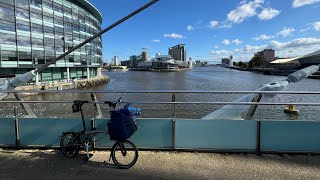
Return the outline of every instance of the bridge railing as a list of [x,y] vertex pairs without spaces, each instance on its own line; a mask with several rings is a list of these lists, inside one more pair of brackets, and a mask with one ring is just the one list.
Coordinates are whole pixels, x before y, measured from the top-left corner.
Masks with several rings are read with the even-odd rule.
[[[106,93],[114,94],[129,93],[164,93],[172,95],[172,102],[133,102],[136,104],[168,104],[173,106],[173,113],[171,118],[146,118],[138,119],[138,132],[130,138],[140,148],[152,149],[189,150],[206,151],[229,152],[268,153],[320,153],[320,118],[306,121],[284,121],[280,119],[266,120],[208,120],[180,118],[175,118],[175,105],[188,104],[208,104],[231,105],[289,105],[320,106],[320,103],[298,103],[294,102],[278,103],[260,102],[262,103],[244,102],[179,102],[175,101],[174,95],[182,93],[220,93],[231,94],[235,93],[242,94],[254,93],[273,94],[299,94],[318,95],[320,92],[269,92],[249,91],[225,92],[214,91],[210,92],[200,91],[196,92],[176,91],[163,91],[159,92],[149,91],[114,92],[110,91],[68,91],[64,92],[60,91],[11,91],[11,93]],[[17,147],[48,147],[50,148],[59,146],[59,139],[62,132],[82,129],[80,119],[74,118],[19,118],[16,111],[14,118],[0,118],[0,143],[2,146]],[[23,101],[3,100],[0,104],[13,103],[74,103],[70,100],[44,101]],[[92,124],[92,128],[105,129],[108,119],[106,118],[88,120],[88,125]],[[109,148],[113,143],[107,137],[96,143],[96,148]],[[95,100],[90,102],[94,104],[101,104],[105,102]]]

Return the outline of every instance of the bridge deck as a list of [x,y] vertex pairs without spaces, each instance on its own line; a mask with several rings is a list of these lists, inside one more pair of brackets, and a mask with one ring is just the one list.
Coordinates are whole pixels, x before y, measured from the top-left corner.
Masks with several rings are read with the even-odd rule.
[[12,150],[4,150],[0,149],[0,179],[98,179],[194,179],[290,179],[320,179],[320,156],[306,156],[299,155],[291,156],[285,155],[281,156],[273,155],[262,155],[262,156],[238,154],[197,153],[165,152],[153,152],[141,151],[137,164],[132,168],[128,170],[120,170],[113,166],[112,162],[108,163],[103,163],[109,158],[109,151],[96,151],[90,161],[85,164],[81,163],[82,155],[72,159],[67,159],[59,151],[51,150],[46,151],[36,150],[22,150],[18,151]]

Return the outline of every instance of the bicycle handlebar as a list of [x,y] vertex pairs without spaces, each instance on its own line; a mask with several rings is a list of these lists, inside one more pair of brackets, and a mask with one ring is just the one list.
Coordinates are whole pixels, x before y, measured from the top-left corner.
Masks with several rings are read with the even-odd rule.
[[121,96],[117,101],[113,102],[114,101],[105,101],[104,103],[109,105],[111,109],[112,106],[112,108],[116,108],[116,107],[120,102],[121,104],[122,98]]

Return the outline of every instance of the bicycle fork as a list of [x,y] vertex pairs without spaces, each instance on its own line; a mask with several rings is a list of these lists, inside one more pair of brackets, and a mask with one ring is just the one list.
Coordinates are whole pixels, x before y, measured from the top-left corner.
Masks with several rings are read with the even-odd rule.
[[[127,151],[122,142],[118,141],[117,143],[119,144],[120,150],[123,156],[126,156],[127,155]],[[109,159],[109,163],[111,160],[113,151],[116,151],[116,149],[117,148],[113,148],[110,154]],[[116,145],[114,146],[116,147]]]

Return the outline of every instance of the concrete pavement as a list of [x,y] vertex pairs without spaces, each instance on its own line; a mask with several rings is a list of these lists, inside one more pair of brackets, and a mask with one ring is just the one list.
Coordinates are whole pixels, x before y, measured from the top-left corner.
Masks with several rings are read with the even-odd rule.
[[0,179],[47,179],[57,179],[61,180],[66,179],[138,179],[231,179],[303,179],[320,179],[320,155],[313,156],[299,155],[292,156],[286,155],[281,156],[273,155],[262,155],[262,156],[238,154],[200,153],[170,152],[158,152],[140,151],[137,164],[129,170],[121,170],[114,166],[112,162],[108,163],[109,151],[94,151],[93,156],[88,163],[82,163],[81,160],[83,156],[81,155],[71,159],[64,157],[60,151],[52,150],[14,150],[0,149]]

